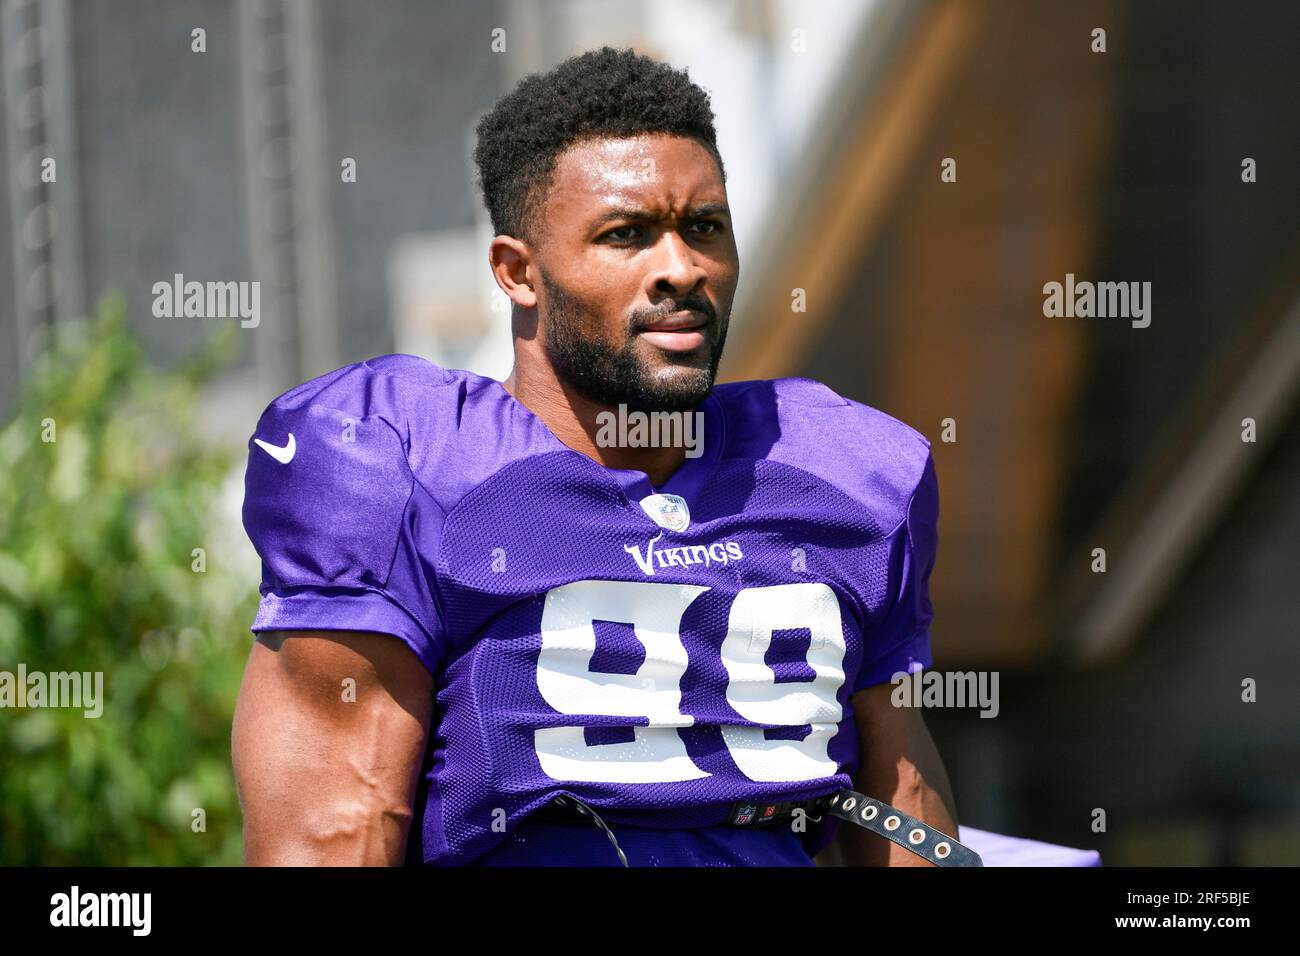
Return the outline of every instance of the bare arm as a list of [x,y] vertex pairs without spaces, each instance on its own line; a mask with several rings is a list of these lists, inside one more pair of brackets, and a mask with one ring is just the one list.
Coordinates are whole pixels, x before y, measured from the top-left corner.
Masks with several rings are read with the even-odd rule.
[[[854,786],[860,792],[883,801],[956,838],[956,810],[945,769],[919,709],[892,706],[890,697],[895,685],[886,683],[860,690],[852,699],[860,741],[861,762]],[[869,831],[849,823],[841,823],[837,840],[848,866],[934,866],[921,857]]]
[[[232,756],[244,821],[244,858],[247,865],[399,865],[403,862],[417,783],[433,708],[433,681],[427,669],[402,641],[384,634],[338,631],[263,632],[252,648],[237,703],[232,732]],[[348,678],[355,681],[355,694],[348,694]]]

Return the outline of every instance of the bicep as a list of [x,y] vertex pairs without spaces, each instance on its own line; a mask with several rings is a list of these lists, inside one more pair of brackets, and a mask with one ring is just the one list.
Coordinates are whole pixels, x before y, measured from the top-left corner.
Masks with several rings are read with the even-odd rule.
[[348,864],[401,862],[411,818],[414,795],[433,708],[433,681],[428,671],[405,644],[389,635],[354,631],[263,632],[251,650],[238,700],[232,732],[232,756],[244,816],[245,860],[251,864]]
[[894,706],[891,698],[896,686],[892,683],[881,683],[863,689],[854,694],[851,699],[858,734],[861,757],[861,771],[893,765],[906,758],[918,738],[918,723],[924,728],[918,709]]
[[[956,814],[948,779],[938,752],[919,709],[894,706],[890,696],[896,687],[890,682],[864,688],[851,697],[859,739],[860,763],[854,782],[858,791],[894,806],[945,833],[956,835]],[[907,850],[853,825],[840,827],[838,843],[849,866],[930,865]]]
[[[894,705],[892,698],[897,689],[894,683],[882,683],[861,690],[851,698],[858,733],[860,757],[859,777],[875,781],[893,781],[893,793],[919,781],[926,781],[946,796],[948,785],[943,763],[919,708]],[[890,797],[880,794],[869,794],[888,802]]]

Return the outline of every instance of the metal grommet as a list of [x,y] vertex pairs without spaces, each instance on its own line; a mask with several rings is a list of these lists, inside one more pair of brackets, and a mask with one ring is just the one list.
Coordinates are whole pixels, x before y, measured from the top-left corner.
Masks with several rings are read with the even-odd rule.
[[846,811],[851,811],[857,804],[856,799],[850,797],[845,800],[842,808]]
[[836,792],[831,798],[829,804],[830,808],[837,806],[840,799],[840,794]]
[[584,816],[588,815],[588,811],[586,807],[582,805],[576,805],[576,809],[578,813]]
[[941,842],[935,846],[935,855],[940,859],[944,859],[949,855],[951,848],[947,842]]
[[562,807],[567,805],[565,798],[561,796],[554,797],[554,803],[558,806]]
[[884,825],[886,829],[892,831],[898,828],[901,824],[901,820],[897,815],[892,815],[885,820]]
[[925,832],[919,828],[914,828],[909,834],[909,841],[914,845],[922,843],[925,840],[926,836]]
[[875,819],[879,812],[877,807],[873,805],[864,805],[864,806],[860,813],[863,820],[868,821]]

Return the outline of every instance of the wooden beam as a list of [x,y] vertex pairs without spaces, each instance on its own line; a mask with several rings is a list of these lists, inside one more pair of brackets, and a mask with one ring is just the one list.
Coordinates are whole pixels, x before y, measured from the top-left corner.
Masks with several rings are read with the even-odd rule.
[[[740,317],[723,375],[730,379],[767,378],[790,374],[801,367],[832,312],[840,290],[861,251],[880,226],[889,202],[912,162],[921,137],[967,55],[984,8],[981,4],[949,0],[931,5],[914,26],[908,24],[910,36],[891,61],[892,75],[883,78],[869,73],[857,96],[877,96],[876,104],[855,103],[855,112],[845,117],[847,144],[829,150],[826,165],[810,171],[819,188],[807,192],[796,189],[790,194],[784,211],[774,216],[774,242],[761,254],[756,280],[738,300],[734,314]],[[808,309],[800,314],[791,311],[791,293],[796,287],[805,290]],[[879,29],[879,22],[868,22],[867,29]]]
[[[1295,257],[1287,263],[1285,284],[1292,298],[1286,308],[1264,309],[1225,358],[1207,373],[1166,443],[1157,450],[1084,542],[1107,547],[1108,571],[1099,575],[1077,573],[1072,587],[1071,617],[1078,621],[1069,633],[1067,655],[1076,665],[1095,666],[1115,661],[1133,645],[1224,516],[1300,404],[1300,297],[1295,288]],[[1242,441],[1242,419],[1256,420],[1256,441]]]

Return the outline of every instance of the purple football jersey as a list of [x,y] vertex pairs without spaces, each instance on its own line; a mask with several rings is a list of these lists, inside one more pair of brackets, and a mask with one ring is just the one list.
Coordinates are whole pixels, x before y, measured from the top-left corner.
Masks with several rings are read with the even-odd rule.
[[[522,821],[556,795],[573,795],[595,809],[615,834],[632,833],[632,864],[805,864],[833,838],[838,820],[752,830],[723,828],[735,806],[812,798],[851,785],[860,757],[851,694],[930,664],[928,581],[936,550],[937,485],[929,442],[913,428],[807,379],[719,384],[701,405],[703,448],[656,489],[642,472],[607,468],[567,446],[497,381],[407,355],[387,355],[330,372],[279,396],[261,416],[249,449],[243,521],[263,562],[262,599],[252,630],[364,630],[390,634],[406,643],[435,679],[435,707],[407,860],[434,865],[540,862],[540,853],[571,853],[549,862],[619,863],[602,831]],[[638,843],[644,830],[662,830],[663,840]]]

